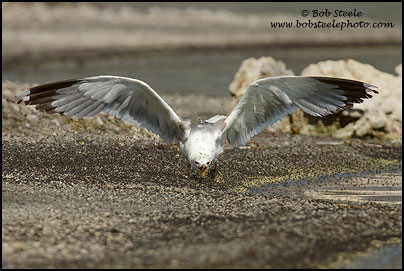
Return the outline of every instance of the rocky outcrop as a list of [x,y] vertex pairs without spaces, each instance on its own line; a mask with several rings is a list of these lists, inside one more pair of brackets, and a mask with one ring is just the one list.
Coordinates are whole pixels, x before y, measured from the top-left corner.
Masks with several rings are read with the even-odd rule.
[[252,58],[245,59],[242,63],[233,80],[230,84],[229,87],[230,94],[236,98],[236,101],[238,101],[244,93],[248,86],[254,81],[260,78],[271,77],[285,75],[294,75],[293,71],[286,69],[286,65],[282,61],[278,61],[273,58],[269,56],[267,57],[262,57],[258,59]]
[[368,64],[364,64],[350,59],[335,61],[325,61],[315,64],[311,64],[303,70],[301,75],[318,75],[338,77],[362,81],[377,86],[379,94],[373,96],[373,98],[361,104],[355,104],[352,110],[340,112],[341,117],[350,118],[355,120],[353,124],[349,124],[336,131],[334,136],[339,138],[372,136],[394,138],[401,138],[402,132],[402,63],[395,68],[397,75],[393,75],[379,70]]
[[[401,139],[402,133],[402,64],[396,67],[397,76],[380,71],[368,64],[364,64],[351,59],[336,61],[323,61],[316,64],[311,64],[302,71],[301,75],[307,76],[314,75],[338,77],[363,81],[378,87],[379,94],[361,104],[356,104],[353,108],[322,118],[316,118],[297,110],[290,116],[286,117],[267,129],[272,132],[281,132],[314,135],[329,135],[338,138],[363,137],[371,136],[380,138]],[[270,57],[262,57],[258,59],[251,58],[244,60],[229,87],[231,94],[235,96],[235,103],[241,98],[249,84],[258,79],[266,77],[294,74],[291,70],[286,69],[285,64]]]
[[[269,56],[267,57],[262,57],[258,59],[252,58],[245,59],[242,63],[239,69],[236,73],[232,82],[230,83],[229,88],[230,94],[235,98],[233,101],[233,105],[234,107],[245,92],[248,86],[254,81],[261,78],[278,76],[287,75],[294,75],[293,70],[286,69],[286,65],[282,61],[276,60]],[[288,133],[292,132],[290,122],[288,116],[282,120],[267,128],[268,130],[273,132],[278,131]]]

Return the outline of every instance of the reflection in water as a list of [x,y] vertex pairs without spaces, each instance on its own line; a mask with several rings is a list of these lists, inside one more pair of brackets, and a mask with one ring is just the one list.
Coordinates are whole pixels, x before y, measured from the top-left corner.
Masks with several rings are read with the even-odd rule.
[[349,269],[398,269],[402,269],[402,247],[395,245],[391,246],[383,247],[380,249],[369,252],[354,260],[350,262],[343,264],[338,268]]
[[250,191],[254,193],[275,194],[297,196],[304,196],[319,199],[324,199],[340,201],[357,202],[374,202],[392,204],[402,204],[402,168],[380,173],[360,173],[354,174],[340,173],[329,176],[314,178],[289,179],[278,181],[274,181],[270,179],[258,187],[250,187]]

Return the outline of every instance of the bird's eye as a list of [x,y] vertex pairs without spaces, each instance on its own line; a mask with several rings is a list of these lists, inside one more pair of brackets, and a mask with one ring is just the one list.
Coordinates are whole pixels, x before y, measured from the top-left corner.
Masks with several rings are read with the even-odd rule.
[[207,164],[208,165],[211,163],[208,161]]
[[194,163],[198,165],[199,163],[200,162],[194,161]]

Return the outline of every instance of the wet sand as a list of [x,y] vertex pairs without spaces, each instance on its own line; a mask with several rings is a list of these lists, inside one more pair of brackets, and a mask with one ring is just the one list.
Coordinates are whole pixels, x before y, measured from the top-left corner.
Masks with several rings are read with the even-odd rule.
[[[313,193],[304,193],[318,188],[315,180],[325,182],[324,176],[342,173],[370,172],[376,174],[401,171],[402,163],[401,143],[397,142],[352,140],[348,141],[302,136],[260,134],[245,149],[227,149],[221,157],[219,176],[216,180],[185,179],[186,162],[175,146],[156,142],[147,143],[125,136],[98,135],[82,133],[59,133],[56,129],[56,136],[39,137],[35,135],[21,137],[3,133],[2,154],[2,192],[3,268],[243,268],[311,268],[344,266],[359,253],[374,247],[392,245],[401,247],[402,231],[402,202],[381,203],[373,200],[355,201],[344,199],[321,199]],[[351,176],[329,179],[335,182],[345,183]],[[283,185],[264,190],[263,185],[289,184],[289,190]],[[394,187],[393,183],[381,180],[379,184]],[[402,267],[396,255],[394,267]]]

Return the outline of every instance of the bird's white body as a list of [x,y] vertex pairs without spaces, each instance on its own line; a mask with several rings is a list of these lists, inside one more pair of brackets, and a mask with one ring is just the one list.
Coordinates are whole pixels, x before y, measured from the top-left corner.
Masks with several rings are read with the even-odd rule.
[[377,93],[373,86],[359,81],[337,78],[323,77],[285,76],[260,79],[254,82],[248,87],[240,101],[228,116],[217,115],[207,120],[191,125],[190,120],[181,118],[170,105],[165,102],[148,84],[136,79],[114,76],[95,76],[81,79],[75,79],[50,83],[33,87],[18,94],[21,98],[19,102],[37,105],[36,109],[51,113],[58,113],[71,117],[79,118],[90,117],[102,111],[116,117],[127,121],[136,127],[145,128],[157,134],[167,142],[178,142],[180,148],[192,166],[199,168],[203,177],[212,165],[216,163],[219,156],[223,151],[222,144],[222,136],[226,134],[228,142],[235,147],[242,146],[256,134],[298,108],[308,114],[315,116],[322,116],[335,112],[372,97],[369,92]]
[[179,144],[180,149],[184,154],[192,166],[199,168],[204,165],[209,168],[210,163],[215,163],[220,155],[223,151],[222,144],[222,135],[221,130],[215,129],[215,124],[208,121],[202,121],[190,127],[189,135],[182,141]]

